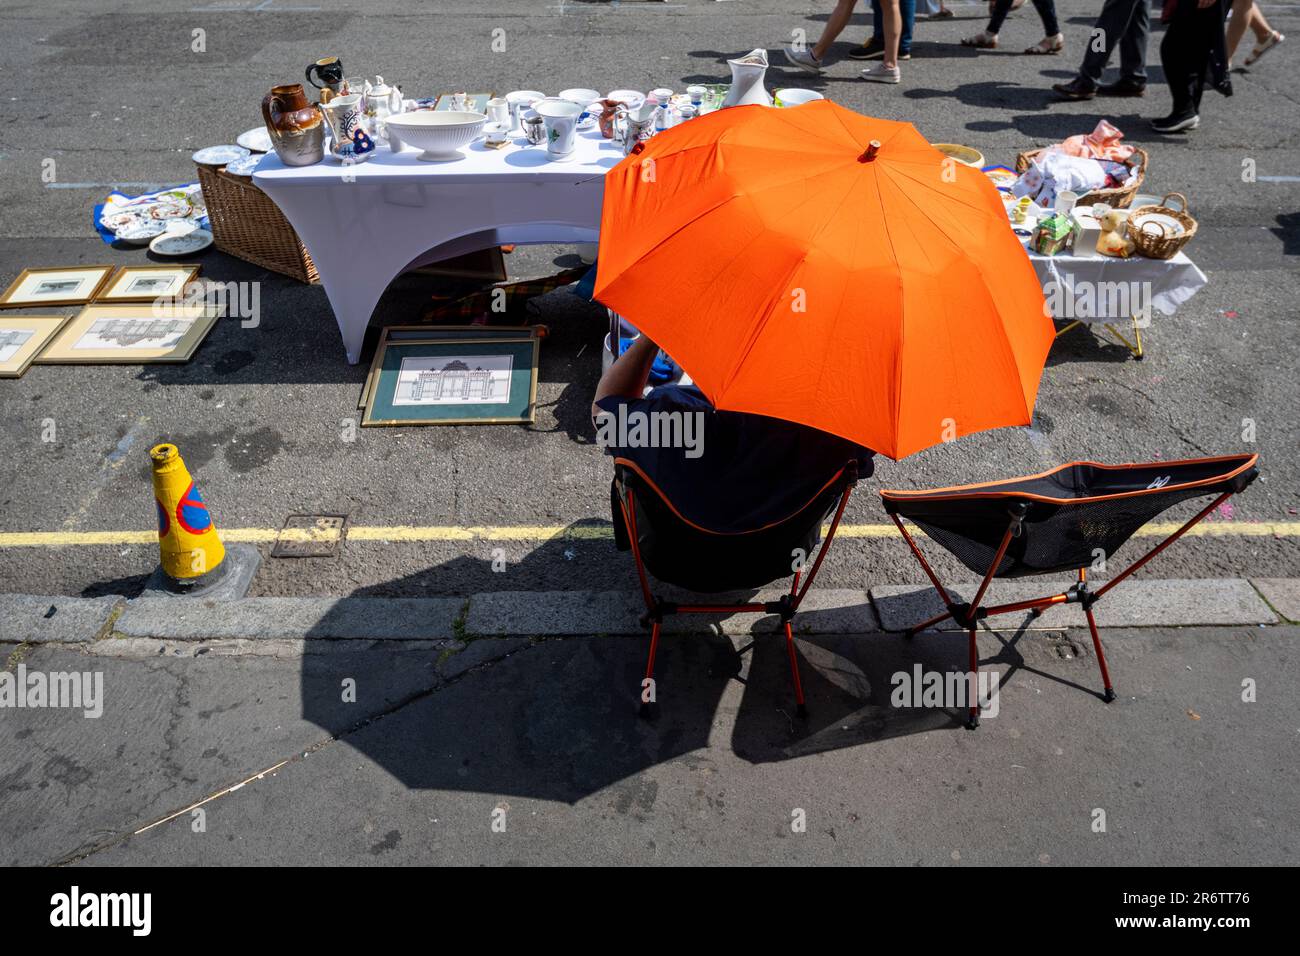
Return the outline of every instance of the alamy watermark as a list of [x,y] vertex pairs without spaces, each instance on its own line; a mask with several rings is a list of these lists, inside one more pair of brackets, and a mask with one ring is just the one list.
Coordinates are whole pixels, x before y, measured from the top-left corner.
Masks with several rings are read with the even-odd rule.
[[1062,281],[1052,280],[1043,285],[1045,315],[1064,320],[1110,320],[1131,318],[1142,328],[1149,326],[1152,315],[1152,291],[1150,282],[1088,281],[1075,281],[1069,277],[1062,277]]
[[999,694],[999,673],[991,671],[980,671],[975,674],[959,671],[926,671],[920,663],[916,663],[911,671],[896,671],[891,677],[891,705],[897,708],[967,709],[978,706],[981,717],[995,718],[1000,711]]
[[103,715],[103,672],[54,672],[28,671],[26,665],[19,663],[15,672],[0,671],[0,708],[55,708],[82,709],[84,717],[94,719]]
[[602,448],[681,448],[688,459],[697,459],[703,454],[705,419],[703,412],[628,410],[627,405],[620,405],[617,414],[607,411],[600,412],[596,417],[596,442]]

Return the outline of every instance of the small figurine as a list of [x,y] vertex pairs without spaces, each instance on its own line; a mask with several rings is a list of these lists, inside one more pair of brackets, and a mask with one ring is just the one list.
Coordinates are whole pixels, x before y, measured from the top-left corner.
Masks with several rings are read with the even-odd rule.
[[1111,209],[1100,217],[1101,232],[1096,245],[1096,251],[1100,254],[1113,257],[1124,258],[1132,256],[1135,250],[1135,243],[1127,234],[1127,210],[1119,209]]

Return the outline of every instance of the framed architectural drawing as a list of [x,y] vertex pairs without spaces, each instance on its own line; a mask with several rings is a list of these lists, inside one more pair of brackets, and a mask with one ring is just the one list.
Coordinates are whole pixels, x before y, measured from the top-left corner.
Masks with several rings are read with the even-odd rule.
[[362,426],[424,424],[492,424],[531,423],[535,418],[538,338],[531,336],[506,339],[495,337],[381,342],[363,418]]
[[0,314],[0,378],[16,378],[21,376],[27,367],[70,318],[70,314],[46,315],[10,315]]
[[181,298],[189,285],[198,274],[200,266],[192,264],[132,266],[121,268],[104,287],[97,297],[97,302],[150,302],[160,299],[169,300]]
[[129,364],[187,362],[217,320],[216,310],[203,304],[185,305],[162,305],[148,303],[131,305],[91,305],[81,310],[37,359],[38,363]]
[[57,268],[25,269],[0,296],[0,308],[29,308],[46,306],[73,305],[91,302],[116,268],[108,264]]

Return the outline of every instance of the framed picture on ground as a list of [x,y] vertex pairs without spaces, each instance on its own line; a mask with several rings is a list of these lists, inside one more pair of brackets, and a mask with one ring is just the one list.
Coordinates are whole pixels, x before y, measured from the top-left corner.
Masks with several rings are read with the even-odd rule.
[[70,318],[70,314],[52,315],[0,315],[0,378],[19,378],[45,346],[58,332]]
[[493,337],[381,342],[362,422],[363,426],[458,424],[509,424],[530,423],[535,420],[537,367],[539,340],[534,336],[511,338]]
[[134,304],[92,305],[81,310],[63,329],[37,360],[38,364],[55,363],[93,364],[133,364],[183,362],[188,360],[218,319],[216,310],[203,304],[184,305]]
[[384,326],[381,332],[379,344],[362,389],[357,408],[366,408],[376,368],[385,342],[407,340],[433,341],[441,339],[488,338],[516,338],[539,335],[535,326],[504,326],[496,327],[477,325],[453,325],[441,326],[425,324],[414,325]]
[[102,289],[97,298],[98,302],[150,302],[160,299],[176,299],[182,297],[186,289],[199,273],[200,266],[196,264],[131,266],[121,268]]
[[48,306],[85,304],[93,300],[115,269],[111,264],[56,268],[25,269],[0,296],[0,308],[22,308]]

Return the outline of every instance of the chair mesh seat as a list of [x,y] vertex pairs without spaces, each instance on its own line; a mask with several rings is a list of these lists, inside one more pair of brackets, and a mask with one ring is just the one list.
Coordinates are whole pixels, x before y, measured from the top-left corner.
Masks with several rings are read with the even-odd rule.
[[640,555],[650,573],[658,580],[704,594],[758,588],[794,574],[794,553],[811,554],[819,541],[822,522],[833,512],[844,489],[844,468],[830,478],[813,498],[794,513],[761,529],[728,533],[701,528],[683,519],[655,486],[627,462],[620,459],[611,495],[616,547],[623,551],[631,547],[619,502],[618,487],[621,483],[637,492],[634,496]]
[[1169,508],[1188,499],[1243,490],[1255,477],[1255,455],[1241,455],[1177,462],[1111,466],[1078,461],[1039,475],[992,483],[962,486],[934,491],[882,491],[886,512],[910,519],[972,571],[982,576],[988,572],[1008,527],[1012,508],[1021,504],[1026,510],[1020,533],[1012,539],[993,577],[1012,578],[1074,570],[1092,565],[1099,556],[1109,558],[1143,526]]

